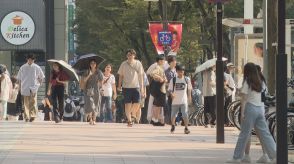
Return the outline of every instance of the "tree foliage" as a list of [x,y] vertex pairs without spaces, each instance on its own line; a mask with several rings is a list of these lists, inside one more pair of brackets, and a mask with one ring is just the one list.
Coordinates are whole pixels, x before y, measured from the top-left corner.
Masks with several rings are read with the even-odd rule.
[[[116,70],[121,62],[126,59],[125,52],[127,48],[133,48],[137,51],[138,57],[143,63],[145,68],[154,62],[156,52],[148,32],[148,21],[162,21],[162,14],[163,16],[161,1],[157,2],[148,2],[141,0],[76,0],[76,9],[75,32],[77,35],[77,54],[83,54],[93,52],[103,56],[107,61],[107,63],[112,63]],[[207,0],[187,0],[184,2],[174,2],[168,0],[167,8],[168,20],[175,21],[179,21],[183,23],[183,33],[181,47],[178,56],[179,61],[192,69],[195,68],[198,58],[203,61],[207,58],[212,58],[214,54],[216,45],[215,10],[215,5],[208,4]],[[243,6],[244,0],[231,1],[224,5],[224,17],[234,17],[239,18],[243,17]],[[230,54],[230,44],[228,36],[228,29],[224,29],[224,55]],[[255,0],[255,17],[258,13],[262,5],[262,0]],[[293,16],[293,4],[287,6],[287,10],[288,16]]]

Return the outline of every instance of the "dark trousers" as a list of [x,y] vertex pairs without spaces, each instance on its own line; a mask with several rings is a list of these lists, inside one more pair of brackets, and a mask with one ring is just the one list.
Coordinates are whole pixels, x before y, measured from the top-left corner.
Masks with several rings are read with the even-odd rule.
[[57,116],[61,119],[63,119],[64,109],[64,86],[58,85],[56,86],[52,86],[52,92],[51,96],[53,104],[53,112],[55,117],[57,117]]
[[225,101],[224,110],[225,111],[224,116],[224,122],[225,124],[229,124],[228,115],[227,116],[228,111],[228,107],[229,105],[232,101],[232,94],[231,96],[225,97]]
[[205,118],[205,122],[206,126],[208,124],[215,125],[216,117],[216,95],[212,96],[205,96],[204,99],[204,110]]
[[168,96],[167,102],[165,108],[164,106],[165,123],[167,124],[171,124],[171,112],[172,100],[171,96]]

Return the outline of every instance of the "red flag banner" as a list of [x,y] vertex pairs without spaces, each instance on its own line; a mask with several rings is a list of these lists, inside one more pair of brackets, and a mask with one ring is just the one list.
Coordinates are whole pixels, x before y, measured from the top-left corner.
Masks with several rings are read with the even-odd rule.
[[172,34],[172,43],[170,47],[170,51],[169,54],[172,55],[176,55],[180,47],[180,45],[182,38],[182,24],[173,24],[169,23],[168,26],[168,32],[169,30]]
[[[168,33],[169,31],[172,35],[172,41],[170,45],[167,45],[168,51],[169,51],[169,55],[176,55],[180,47],[180,45],[182,38],[182,24],[176,23],[169,23],[168,26]],[[164,46],[160,41],[159,35],[162,36],[163,28],[163,24],[161,23],[149,23],[149,30],[152,41],[155,47],[158,54],[163,54],[164,52]]]
[[158,33],[163,31],[163,24],[161,23],[149,23],[149,32],[153,43],[155,47],[158,54],[163,54],[164,52],[164,46],[159,44],[158,39]]

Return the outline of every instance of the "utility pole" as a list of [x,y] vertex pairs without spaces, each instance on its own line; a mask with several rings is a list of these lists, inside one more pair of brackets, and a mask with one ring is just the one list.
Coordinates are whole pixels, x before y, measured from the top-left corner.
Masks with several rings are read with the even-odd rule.
[[276,56],[276,76],[277,82],[279,79],[279,83],[276,83],[277,103],[277,157],[276,161],[277,160],[279,164],[286,164],[288,163],[288,159],[287,126],[287,54],[285,54],[285,8],[285,0],[279,0],[278,3],[278,18],[277,22],[278,26],[278,53]]
[[219,143],[224,143],[224,82],[223,59],[222,61],[223,54],[222,39],[223,41],[222,32],[222,17],[223,11],[221,2],[217,2],[217,50],[216,72],[216,86],[217,110],[217,135],[216,142]]
[[267,48],[268,48],[266,53],[267,53],[265,57],[267,58],[268,64],[267,70],[266,70],[268,74],[267,84],[269,91],[271,94],[275,94],[276,88],[276,69],[275,71],[276,64],[276,60],[275,56],[277,52],[275,46],[273,46],[273,43],[277,43],[277,9],[276,11],[277,1],[279,0],[267,0],[267,25]]
[[262,16],[263,22],[263,60],[264,58],[263,63],[263,74],[265,77],[265,78],[267,82],[269,77],[268,66],[269,66],[268,63],[268,33],[267,23],[268,19],[267,15],[268,11],[267,12],[268,6],[267,8],[268,4],[268,0],[263,0],[263,12]]
[[[163,31],[166,32],[168,31],[168,25],[167,10],[167,0],[161,0],[162,4],[163,16]],[[167,56],[169,52],[168,51],[167,47],[169,46],[165,45],[164,46],[164,55]]]

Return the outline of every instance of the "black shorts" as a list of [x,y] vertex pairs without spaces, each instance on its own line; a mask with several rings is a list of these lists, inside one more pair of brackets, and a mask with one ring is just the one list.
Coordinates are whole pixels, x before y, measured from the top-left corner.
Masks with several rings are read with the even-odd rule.
[[129,103],[140,103],[140,96],[141,98],[139,88],[123,88],[124,103],[126,104]]
[[153,105],[157,106],[158,107],[164,107],[166,104],[166,94],[160,93],[158,96],[154,97]]

